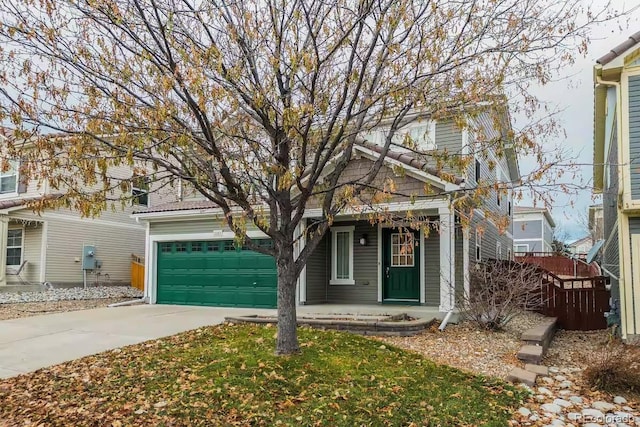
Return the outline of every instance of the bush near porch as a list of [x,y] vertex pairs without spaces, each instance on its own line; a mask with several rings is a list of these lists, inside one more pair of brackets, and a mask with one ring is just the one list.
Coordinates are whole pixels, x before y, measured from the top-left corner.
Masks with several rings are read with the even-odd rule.
[[300,329],[301,355],[290,357],[276,357],[273,352],[275,328],[252,325],[224,325],[201,329],[89,357],[0,382],[0,418],[16,424],[73,425],[323,425],[342,426],[365,425],[431,425],[448,426],[479,425],[498,426],[507,425],[511,413],[523,399],[523,392],[499,382],[436,364],[416,354],[367,338],[339,332]]

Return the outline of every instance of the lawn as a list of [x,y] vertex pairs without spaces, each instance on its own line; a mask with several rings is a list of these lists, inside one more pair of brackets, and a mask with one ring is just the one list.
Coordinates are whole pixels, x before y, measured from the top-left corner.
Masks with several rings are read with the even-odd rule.
[[452,368],[435,364],[416,354],[356,335],[303,328],[299,330],[302,354],[291,357],[278,357],[273,354],[275,328],[249,325],[224,325],[201,329],[89,357],[0,382],[0,425],[42,424],[48,426],[136,426],[299,425],[348,426],[365,425],[504,426],[523,397],[522,392],[494,380],[471,375]]

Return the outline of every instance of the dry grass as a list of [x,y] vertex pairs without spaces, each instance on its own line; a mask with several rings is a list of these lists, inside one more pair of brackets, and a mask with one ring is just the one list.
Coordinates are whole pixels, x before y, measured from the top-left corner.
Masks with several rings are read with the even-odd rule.
[[631,393],[636,396],[640,396],[640,348],[632,346],[625,345],[612,340],[598,352],[592,354],[583,373],[585,379],[589,385],[600,390],[612,393]]

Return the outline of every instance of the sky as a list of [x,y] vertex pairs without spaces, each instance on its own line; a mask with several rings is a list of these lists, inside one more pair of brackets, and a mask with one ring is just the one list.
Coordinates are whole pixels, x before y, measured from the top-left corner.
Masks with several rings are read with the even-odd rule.
[[[594,26],[591,31],[590,41],[586,56],[578,56],[573,66],[566,69],[565,74],[557,77],[553,83],[534,89],[532,92],[561,111],[558,118],[564,130],[564,136],[550,142],[550,146],[560,145],[570,152],[576,163],[580,164],[578,172],[580,180],[588,187],[592,177],[593,147],[593,67],[597,59],[622,42],[634,33],[640,30],[640,9],[637,1],[619,0],[611,0],[612,6],[619,10],[627,10],[635,8],[622,22]],[[569,242],[585,236],[587,232],[584,222],[589,205],[601,203],[600,199],[594,198],[589,188],[585,188],[576,194],[558,194],[550,207],[555,222],[558,236]],[[521,171],[525,171],[533,162],[525,158],[520,158]],[[531,199],[525,199],[515,204],[520,205],[531,205]]]

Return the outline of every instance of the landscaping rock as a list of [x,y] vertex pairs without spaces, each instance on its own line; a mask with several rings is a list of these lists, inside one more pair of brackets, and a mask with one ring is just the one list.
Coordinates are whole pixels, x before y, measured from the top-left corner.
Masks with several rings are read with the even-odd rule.
[[142,291],[129,286],[99,286],[85,288],[81,287],[49,289],[44,291],[37,292],[26,292],[4,293],[0,292],[0,304],[32,302],[78,300],[100,299],[113,298],[141,298],[143,295]]
[[538,392],[545,395],[552,396],[553,396],[553,394],[548,388],[544,387],[538,387]]
[[562,411],[562,407],[557,404],[553,403],[549,403],[541,405],[541,410],[552,413],[558,413]]
[[562,407],[567,408],[573,406],[573,403],[569,401],[562,399],[555,399],[553,402],[553,403]]
[[579,396],[572,396],[568,398],[570,399],[569,400],[574,403],[579,405],[583,403],[583,399]]
[[587,409],[583,409],[581,413],[583,417],[587,417],[588,418],[604,420],[604,414],[600,410],[589,408],[585,408]]
[[602,401],[594,401],[596,402],[592,402],[591,406],[596,409],[603,412],[608,412],[613,410],[617,407],[616,406],[610,403]]
[[570,381],[564,381],[559,384],[558,383],[558,387],[563,388],[571,388],[573,385],[574,384]]
[[518,413],[524,417],[528,417],[531,415],[531,411],[527,408],[525,407],[521,407],[520,409],[519,407]]
[[623,405],[627,403],[627,401],[624,397],[620,396],[615,396],[613,400],[614,403],[619,405]]

